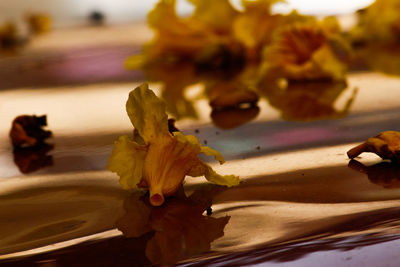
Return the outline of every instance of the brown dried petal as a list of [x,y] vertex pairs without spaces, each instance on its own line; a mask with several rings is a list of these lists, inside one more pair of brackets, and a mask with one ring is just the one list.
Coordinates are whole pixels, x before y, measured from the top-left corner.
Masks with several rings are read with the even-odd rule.
[[52,135],[51,131],[43,130],[42,127],[47,126],[47,120],[46,115],[40,116],[22,115],[17,117],[13,120],[11,129],[9,134],[11,139],[11,141],[14,147],[27,146],[33,146],[44,141],[44,140],[48,138]]
[[365,142],[351,149],[347,152],[348,156],[352,159],[364,152],[371,152],[376,154],[383,159],[388,159],[393,161],[400,162],[400,132],[392,131],[386,131],[381,133],[374,137],[370,138]]

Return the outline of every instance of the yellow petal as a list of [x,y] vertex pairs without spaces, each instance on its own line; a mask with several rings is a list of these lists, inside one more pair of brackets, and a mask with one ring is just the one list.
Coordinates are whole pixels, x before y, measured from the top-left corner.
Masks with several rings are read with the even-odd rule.
[[128,100],[126,104],[126,109],[129,117],[133,125],[137,130],[139,134],[147,144],[155,139],[163,136],[170,135],[168,131],[168,119],[167,117],[165,103],[161,100],[148,88],[148,84],[145,83],[130,92]]
[[133,141],[131,141],[127,135],[123,135],[125,136],[120,136],[118,140],[114,142],[115,147],[114,148],[111,155],[108,160],[107,169],[118,174],[120,177],[120,183],[124,189],[129,189],[136,188],[138,184],[142,178],[143,174],[144,161],[146,153],[147,147],[140,145]]
[[238,176],[232,175],[220,175],[213,170],[210,166],[206,166],[208,167],[206,174],[205,172],[205,178],[210,182],[215,184],[227,186],[229,187],[238,185],[240,183],[240,179]]
[[[223,176],[216,173],[211,167],[199,160],[198,164],[192,167],[187,174],[194,177],[204,175],[208,181],[220,185],[229,186],[234,186],[239,184],[240,180],[238,176],[232,175],[227,175]],[[202,146],[196,136],[190,135],[186,135],[186,136],[179,132],[173,132],[174,136],[178,138],[178,141],[183,142],[189,142],[193,146],[198,148],[199,153],[203,153],[207,155],[212,156],[222,164],[225,162],[221,154],[217,151],[206,146]]]
[[180,142],[176,137],[166,136],[165,138],[156,140],[156,142],[149,145],[148,153],[145,160],[144,171],[144,180],[149,188],[150,194],[150,201],[153,206],[158,206],[164,203],[164,196],[171,195],[177,191],[183,180],[190,170],[201,162],[196,156],[199,152],[199,148],[187,142]]
[[209,156],[214,156],[215,160],[219,161],[221,165],[222,164],[225,162],[225,161],[222,155],[216,150],[209,148],[211,147],[206,146],[202,146],[199,141],[197,137],[192,135],[186,135],[186,136],[179,132],[174,132],[173,135],[177,137],[179,141],[184,142],[188,142],[195,146],[197,146],[199,149],[199,153],[203,153]]

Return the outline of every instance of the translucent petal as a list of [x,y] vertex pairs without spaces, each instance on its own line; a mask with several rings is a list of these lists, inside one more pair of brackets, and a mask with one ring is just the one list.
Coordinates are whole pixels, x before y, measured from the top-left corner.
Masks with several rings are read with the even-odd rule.
[[129,189],[136,188],[138,184],[142,178],[143,174],[144,161],[147,151],[147,147],[140,145],[133,141],[126,135],[118,137],[120,138],[114,142],[115,147],[114,148],[111,155],[108,160],[107,169],[118,174],[120,177],[120,183],[124,189]]
[[221,165],[222,164],[225,162],[225,161],[221,154],[216,150],[209,148],[211,147],[206,146],[202,146],[199,141],[197,137],[192,135],[186,135],[186,136],[179,132],[175,132],[172,134],[177,137],[179,141],[184,142],[188,142],[195,146],[199,147],[199,153],[203,153],[209,156],[214,156],[215,160],[219,161]]
[[213,170],[210,166],[206,166],[208,167],[206,174],[205,172],[205,178],[210,182],[215,184],[227,186],[229,187],[239,185],[240,181],[240,179],[238,176],[232,175],[220,175]]
[[[148,186],[150,191],[150,201],[152,205],[157,206],[161,205],[164,201],[164,196],[169,196],[176,192],[186,176],[190,173],[192,169],[196,169],[199,165],[203,164],[197,156],[200,152],[200,148],[186,141],[181,141],[176,137],[169,136],[162,139],[158,139],[157,142],[149,145],[149,149],[145,160],[144,171],[144,180]],[[206,169],[205,169],[198,175],[203,175]]]
[[169,134],[168,129],[168,119],[167,117],[165,103],[161,100],[148,88],[148,84],[143,84],[130,92],[128,100],[126,104],[126,109],[129,117],[133,125],[137,130],[139,134],[147,144],[153,139],[161,137]]

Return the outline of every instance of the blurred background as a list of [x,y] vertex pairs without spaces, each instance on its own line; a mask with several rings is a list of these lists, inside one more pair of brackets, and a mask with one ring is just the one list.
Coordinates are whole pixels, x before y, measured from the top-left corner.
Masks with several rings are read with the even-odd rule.
[[[0,23],[9,20],[21,22],[21,16],[27,12],[45,12],[49,14],[53,17],[55,27],[63,27],[73,25],[78,25],[86,22],[89,14],[94,11],[98,11],[106,14],[108,23],[120,23],[144,20],[148,11],[158,2],[155,0],[142,1],[138,0],[62,0],[10,0],[2,0],[0,3]],[[274,11],[279,12],[287,12],[293,9],[297,9],[300,13],[309,14],[327,14],[331,15],[351,13],[372,3],[372,0],[354,0],[350,1],[342,0],[333,1],[305,0],[287,0],[285,4],[278,4],[274,7]],[[178,1],[178,12],[183,13],[189,13],[193,7],[186,1]],[[236,7],[240,7],[240,0],[233,0],[232,2]]]

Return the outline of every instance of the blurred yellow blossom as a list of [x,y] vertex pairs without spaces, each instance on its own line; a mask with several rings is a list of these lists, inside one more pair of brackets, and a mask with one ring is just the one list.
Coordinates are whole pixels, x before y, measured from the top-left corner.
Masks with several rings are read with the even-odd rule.
[[12,48],[16,46],[18,42],[17,32],[17,28],[15,24],[11,22],[7,22],[2,25],[0,25],[0,50],[3,49]]
[[364,9],[358,11],[358,23],[351,31],[351,36],[354,42],[373,42],[377,41],[384,42],[398,42],[400,39],[400,0],[377,0],[373,3]]
[[45,33],[50,31],[51,27],[52,21],[50,16],[44,13],[33,13],[28,15],[27,14],[26,20],[28,24],[30,31],[35,34],[40,34]]
[[306,22],[296,22],[285,26],[276,33],[270,45],[265,48],[263,60],[262,73],[267,77],[284,78],[290,81],[325,80],[344,80],[347,68],[346,64],[341,60],[341,56],[337,53],[349,53],[349,48],[346,42],[340,37],[340,27],[335,19],[330,18],[321,22],[314,19]]
[[284,2],[280,0],[257,0],[257,1],[241,0],[244,11],[239,14],[235,20],[233,26],[233,34],[238,40],[246,46],[247,50],[247,58],[252,61],[258,59],[262,47],[270,42],[273,31],[284,21],[284,16],[277,14],[271,14],[271,6],[277,2]]
[[237,12],[230,4],[228,0],[199,1],[193,0],[190,1],[195,7],[194,13],[188,17],[181,17],[176,14],[176,0],[160,0],[153,10],[148,15],[148,24],[154,30],[155,35],[152,41],[143,47],[143,53],[141,57],[133,57],[128,59],[127,67],[139,68],[144,65],[156,62],[170,62],[174,63],[189,60],[193,60],[196,55],[209,47],[220,45],[229,50],[231,45],[235,45],[235,41],[230,36],[232,20],[236,17]]

